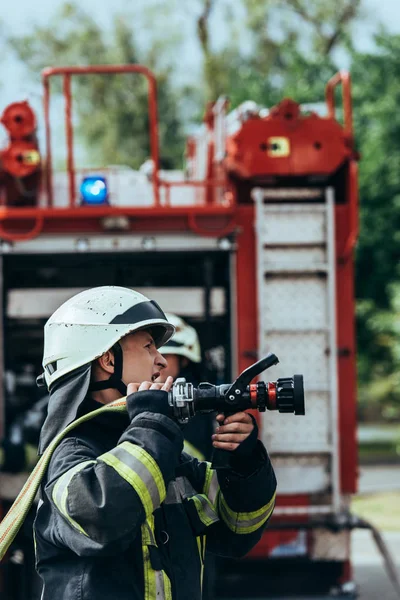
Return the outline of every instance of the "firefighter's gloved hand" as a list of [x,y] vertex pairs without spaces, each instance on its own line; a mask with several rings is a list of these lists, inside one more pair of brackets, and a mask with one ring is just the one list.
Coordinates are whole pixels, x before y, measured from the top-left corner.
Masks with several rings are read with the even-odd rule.
[[174,381],[170,376],[164,384],[159,384],[148,382],[144,382],[141,384],[128,384],[127,409],[131,422],[134,420],[134,425],[146,427],[157,430],[173,442],[179,456],[183,448],[183,437],[181,429],[177,423],[173,420],[173,413],[168,401],[168,392]]
[[173,414],[168,402],[168,392],[159,390],[151,390],[147,391],[139,391],[128,395],[126,401],[128,413],[131,421],[140,414],[144,412],[156,413],[172,418]]
[[[127,387],[127,409],[131,420],[141,412],[145,411],[163,414],[168,417],[172,417],[173,414],[168,402],[168,393],[172,386],[173,382],[173,377],[168,377],[165,383],[153,383],[149,381],[145,381],[141,383],[130,383]],[[157,393],[148,394],[148,392],[163,392]]]

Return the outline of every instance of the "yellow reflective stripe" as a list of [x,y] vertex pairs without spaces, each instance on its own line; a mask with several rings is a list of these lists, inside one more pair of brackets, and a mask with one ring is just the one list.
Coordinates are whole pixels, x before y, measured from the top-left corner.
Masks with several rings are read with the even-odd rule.
[[192,444],[186,440],[184,440],[184,444],[183,449],[186,453],[190,454],[192,457],[196,458],[200,461],[204,461],[205,457],[201,451],[199,450]]
[[[157,463],[151,455],[142,448],[129,442],[124,442],[118,446],[127,451],[130,455],[139,460],[149,472],[157,488],[159,499],[159,503],[157,507],[162,503],[166,496],[166,492],[165,483],[160,469]],[[150,479],[148,484],[151,484]]]
[[203,592],[204,567],[205,545],[205,536],[197,536],[196,539],[198,550],[200,561],[201,568],[200,571],[200,582],[201,592]]
[[55,505],[59,511],[68,521],[73,527],[86,536],[89,537],[85,531],[68,513],[67,505],[68,495],[68,487],[73,477],[88,465],[93,464],[97,461],[93,460],[88,460],[76,465],[61,476],[56,483],[53,489],[52,498]]
[[164,594],[165,600],[172,600],[172,589],[170,580],[166,574],[165,571],[162,571],[163,576]]
[[200,559],[203,564],[205,559],[206,543],[206,535],[201,535],[196,538],[199,554]]
[[0,448],[0,468],[2,467],[5,461],[5,454],[3,448]]
[[217,474],[216,470],[212,469],[211,463],[207,462],[206,472],[204,485],[203,487],[203,491],[210,501],[212,505],[216,506],[216,498],[219,491],[219,486]]
[[56,448],[69,432],[81,424],[90,420],[103,413],[126,412],[126,398],[122,398],[93,411],[74,421],[58,434],[51,442],[40,459],[5,517],[0,524],[0,560],[3,558],[22,525],[30,508],[33,504],[40,484],[45,474],[53,454]]
[[101,460],[116,470],[120,476],[126,480],[134,489],[137,493],[141,501],[147,517],[153,513],[156,508],[158,508],[165,498],[166,494],[165,484],[160,470],[154,459],[144,450],[140,447],[128,442],[124,442],[112,450],[100,456],[98,460]]
[[206,465],[206,469],[205,480],[203,488],[203,491],[208,497],[212,476],[213,473],[211,467],[211,463],[207,462]]
[[190,500],[194,502],[198,515],[201,521],[207,526],[211,525],[220,520],[213,506],[208,498],[203,494],[202,495],[198,494],[199,495],[192,496]]
[[149,549],[147,545],[143,545],[142,551],[143,553],[144,577],[144,600],[152,600],[156,598],[156,592],[155,579],[153,575],[153,571],[151,566]]
[[116,470],[119,475],[131,485],[138,495],[142,503],[146,516],[149,516],[154,511],[153,502],[150,493],[149,493],[145,483],[139,476],[114,455],[109,453],[98,458]]
[[252,533],[258,529],[268,520],[272,513],[274,508],[276,495],[275,492],[270,502],[259,509],[251,512],[236,512],[230,509],[222,494],[218,495],[220,499],[219,504],[220,514],[225,523],[234,533],[243,534]]
[[144,600],[172,600],[172,590],[169,578],[163,570],[159,571],[154,570],[151,564],[149,546],[157,546],[155,541],[154,530],[154,516],[150,515],[148,519],[143,524],[141,528],[142,538],[142,547],[144,571]]

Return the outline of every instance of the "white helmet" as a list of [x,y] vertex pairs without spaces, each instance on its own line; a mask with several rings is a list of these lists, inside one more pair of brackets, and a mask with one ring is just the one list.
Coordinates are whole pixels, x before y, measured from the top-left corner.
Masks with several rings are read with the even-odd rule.
[[172,354],[182,356],[187,358],[194,363],[201,363],[201,350],[197,332],[193,327],[189,325],[180,317],[174,314],[166,313],[166,316],[169,322],[173,324],[175,328],[175,333],[172,339],[165,343],[159,349],[160,354]]
[[157,347],[166,343],[174,333],[174,328],[156,302],[133,290],[115,286],[104,286],[86,290],[72,297],[58,308],[48,320],[44,329],[44,349],[43,364],[45,380],[48,388],[58,379],[80,367],[91,362],[113,347],[122,338],[128,334],[141,329],[151,329]]

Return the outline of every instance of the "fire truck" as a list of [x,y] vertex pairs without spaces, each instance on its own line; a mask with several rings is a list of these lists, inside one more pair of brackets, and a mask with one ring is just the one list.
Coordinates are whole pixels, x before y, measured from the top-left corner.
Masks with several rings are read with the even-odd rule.
[[[267,373],[272,380],[297,372],[304,375],[306,415],[300,418],[268,411],[259,417],[260,435],[271,456],[278,480],[278,500],[272,521],[256,548],[244,560],[218,564],[217,595],[229,589],[260,587],[264,597],[333,593],[354,598],[350,553],[351,521],[348,504],[357,482],[355,342],[354,321],[353,256],[357,235],[357,157],[353,137],[350,76],[341,71],[326,85],[326,113],[323,117],[288,98],[270,109],[249,101],[231,111],[226,97],[207,106],[203,124],[188,138],[183,171],[160,170],[156,78],[146,67],[136,65],[48,68],[43,73],[46,151],[40,152],[36,135],[36,116],[26,101],[6,106],[1,118],[10,140],[0,152],[0,250],[1,312],[0,377],[9,372],[40,374],[43,324],[54,309],[74,293],[89,287],[115,284],[134,288],[159,302],[165,310],[180,314],[198,329],[205,354],[215,364],[215,382],[228,382],[266,353],[275,352],[281,362]],[[111,74],[148,79],[148,115],[151,157],[139,171],[120,166],[81,169],[76,161],[71,80],[76,76],[106,77]],[[50,112],[50,81],[61,78],[65,103],[66,171],[54,169]],[[0,436],[7,435],[7,394],[4,380],[0,386]],[[2,475],[2,503],[10,499],[19,477]],[[341,121],[336,114],[337,88],[342,86]]]

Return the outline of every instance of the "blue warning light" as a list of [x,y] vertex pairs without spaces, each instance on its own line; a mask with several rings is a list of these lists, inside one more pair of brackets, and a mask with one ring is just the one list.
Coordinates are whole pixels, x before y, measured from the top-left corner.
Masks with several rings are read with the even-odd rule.
[[101,176],[86,176],[82,181],[80,188],[80,193],[82,201],[82,204],[89,205],[94,205],[96,206],[101,205],[108,204],[108,192],[107,183],[105,178]]

